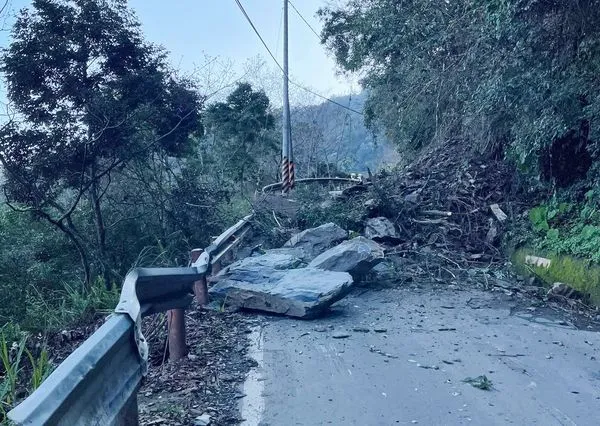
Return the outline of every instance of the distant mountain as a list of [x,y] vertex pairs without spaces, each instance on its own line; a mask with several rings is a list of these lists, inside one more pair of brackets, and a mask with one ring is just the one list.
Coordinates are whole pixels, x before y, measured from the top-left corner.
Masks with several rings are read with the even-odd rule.
[[362,112],[366,98],[366,92],[357,95],[341,96],[332,99],[348,109],[327,101],[319,105],[297,107],[292,109],[292,138],[294,145],[294,153],[299,173],[304,177],[315,175],[332,174],[336,172],[354,172],[365,173],[368,167],[373,171],[387,164],[392,164],[398,161],[398,155],[394,148],[382,134],[375,135],[364,126],[364,116],[350,110]]

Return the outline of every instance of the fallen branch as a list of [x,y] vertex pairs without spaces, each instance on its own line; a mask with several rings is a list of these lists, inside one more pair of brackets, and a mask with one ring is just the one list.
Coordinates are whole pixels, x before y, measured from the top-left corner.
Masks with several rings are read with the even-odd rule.
[[439,225],[448,224],[447,220],[441,219],[423,219],[421,220],[415,219],[410,220],[414,223],[428,225]]
[[443,216],[448,217],[452,216],[452,212],[448,211],[432,210],[426,210],[421,212],[426,215],[437,216]]
[[275,221],[279,227],[280,228],[282,228],[282,226],[278,219],[277,218],[274,210],[272,211],[273,217]]

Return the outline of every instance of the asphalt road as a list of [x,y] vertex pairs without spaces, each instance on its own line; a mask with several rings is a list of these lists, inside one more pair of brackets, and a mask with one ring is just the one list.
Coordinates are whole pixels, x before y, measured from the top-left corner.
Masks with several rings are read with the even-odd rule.
[[[245,383],[242,413],[246,425],[387,425],[406,424],[435,425],[600,425],[600,334],[589,327],[578,329],[568,320],[547,309],[524,304],[506,294],[432,287],[428,289],[390,289],[357,293],[338,303],[330,316],[312,321],[262,317],[255,329],[252,354],[258,365]],[[491,390],[480,390],[463,380],[484,375],[491,381]]]

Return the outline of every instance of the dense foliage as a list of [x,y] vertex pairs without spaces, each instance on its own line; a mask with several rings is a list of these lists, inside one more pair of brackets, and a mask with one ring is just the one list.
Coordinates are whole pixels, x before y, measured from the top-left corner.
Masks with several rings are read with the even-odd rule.
[[[180,156],[187,151],[189,136],[201,130],[199,118],[200,97],[188,81],[178,79],[169,71],[162,52],[142,40],[137,21],[127,10],[125,1],[62,1],[34,0],[32,8],[21,11],[12,31],[12,43],[3,53],[1,67],[6,79],[9,99],[15,110],[15,117],[2,130],[0,137],[0,158],[7,174],[5,189],[7,200],[13,208],[26,210],[52,224],[69,238],[79,252],[87,286],[91,284],[95,257],[95,269],[104,275],[107,281],[120,272],[115,265],[116,258],[109,253],[111,223],[105,208],[114,190],[122,193],[121,180],[132,163],[153,161],[158,156]],[[74,216],[77,212],[90,207],[95,228],[92,240]]]
[[207,130],[207,134],[201,144],[202,157],[209,163],[213,165],[213,171],[218,174],[221,180],[238,188],[242,194],[245,188],[254,190],[277,179],[277,175],[269,172],[278,171],[279,155],[279,144],[278,137],[273,131],[275,127],[275,116],[271,110],[270,101],[266,94],[262,91],[255,91],[249,83],[238,83],[236,87],[224,102],[217,102],[207,107],[204,120]]
[[557,139],[567,136],[574,153],[596,155],[597,145],[590,142],[600,140],[600,78],[600,4],[599,0],[569,1],[541,0],[462,0],[454,2],[441,1],[350,0],[342,6],[326,8],[320,12],[326,24],[321,37],[333,52],[342,70],[363,73],[365,86],[371,91],[366,110],[370,123],[383,123],[389,137],[404,149],[417,150],[430,143],[455,138],[463,138],[476,149],[490,152],[499,147],[506,149],[524,170],[537,173],[543,149]]
[[347,0],[319,11],[324,23],[322,40],[333,53],[341,70],[360,73],[369,95],[365,108],[367,124],[375,128],[382,124],[388,137],[406,155],[420,153],[430,144],[461,143],[461,152],[471,152],[465,157],[503,159],[517,166],[521,206],[530,207],[529,215],[513,217],[512,230],[505,235],[508,246],[528,246],[541,255],[569,255],[599,262],[600,222],[597,189],[600,184],[600,9],[600,0],[567,1],[547,0],[475,0],[443,1]]

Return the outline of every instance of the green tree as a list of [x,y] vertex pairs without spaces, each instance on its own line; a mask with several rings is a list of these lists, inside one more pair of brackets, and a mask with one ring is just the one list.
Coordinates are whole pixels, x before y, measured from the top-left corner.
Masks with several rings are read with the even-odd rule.
[[273,131],[275,124],[275,119],[271,110],[269,98],[263,91],[255,91],[249,83],[239,83],[235,89],[225,100],[211,105],[206,109],[205,118],[205,125],[207,132],[204,149],[207,154],[214,156],[221,169],[223,175],[237,184],[242,192],[246,184],[251,182],[258,186],[263,183],[264,177],[269,169],[277,169],[278,157],[278,147]]
[[[113,176],[134,159],[150,158],[153,152],[164,152],[176,156],[189,152],[190,135],[201,132],[199,113],[201,99],[190,81],[176,78],[166,64],[164,52],[143,40],[137,20],[127,8],[126,0],[33,0],[31,9],[22,9],[12,30],[12,42],[2,55],[1,68],[7,83],[8,97],[17,113],[0,134],[0,158],[7,174],[5,192],[8,202],[15,208],[30,211],[49,222],[66,235],[78,250],[85,274],[85,282],[88,286],[91,280],[90,251],[94,253],[100,271],[106,274],[110,269],[107,253],[106,226],[103,211],[104,198],[111,187]],[[91,209],[96,238],[92,242],[74,219],[74,213]]]

